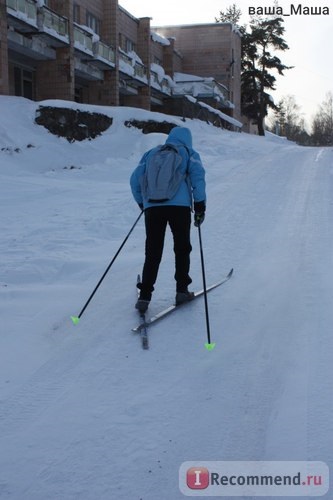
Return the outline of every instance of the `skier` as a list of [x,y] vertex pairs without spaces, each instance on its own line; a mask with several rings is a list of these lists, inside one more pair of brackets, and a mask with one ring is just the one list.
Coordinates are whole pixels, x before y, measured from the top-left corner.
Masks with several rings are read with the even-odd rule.
[[176,306],[193,299],[194,294],[188,290],[188,285],[193,281],[189,275],[190,265],[190,253],[192,249],[190,241],[191,209],[193,203],[194,209],[194,225],[198,226],[204,221],[206,205],[205,180],[205,172],[199,155],[192,147],[192,138],[191,131],[185,127],[174,127],[170,132],[166,140],[165,145],[175,146],[181,156],[181,163],[179,168],[183,176],[175,195],[166,201],[150,201],[145,197],[142,180],[145,174],[147,163],[158,148],[153,148],[144,154],[139,164],[131,175],[130,183],[133,196],[142,211],[144,210],[146,231],[145,258],[141,282],[137,285],[140,291],[140,295],[135,306],[141,314],[145,313],[150,303],[163,251],[166,227],[168,223],[173,235],[175,259]]

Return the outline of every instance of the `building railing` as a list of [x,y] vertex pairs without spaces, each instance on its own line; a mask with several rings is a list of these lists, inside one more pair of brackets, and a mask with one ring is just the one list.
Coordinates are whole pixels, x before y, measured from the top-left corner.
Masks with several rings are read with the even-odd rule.
[[[53,11],[45,5],[32,0],[6,0],[7,9],[9,13],[24,22],[35,25],[42,32],[52,37],[58,38],[62,42],[69,43],[69,22],[67,18]],[[73,29],[74,47],[82,52],[84,52],[94,58],[99,59],[106,64],[115,65],[116,58],[115,49],[100,40],[94,42],[94,37],[93,33],[78,24],[74,23]],[[135,79],[139,80],[144,83],[148,84],[148,74],[147,67],[139,60],[122,50],[119,50],[119,56],[120,70]],[[161,79],[161,75],[153,71],[150,71],[150,81],[153,86],[162,92],[170,95],[171,91],[170,82],[165,78]]]
[[169,80],[165,77],[161,78],[156,71],[152,70],[150,72],[151,83],[152,87],[161,91],[166,94],[171,95],[172,92]]
[[223,97],[224,99],[228,99],[229,93],[227,87],[219,82],[215,81],[215,85],[214,89],[215,93],[220,93]]
[[32,21],[35,25],[37,22],[37,4],[29,0],[7,0],[6,2],[7,8],[11,10],[18,14],[18,16],[22,15],[27,18],[28,21]]
[[151,85],[155,85],[154,84],[157,86],[161,85],[159,84],[158,75],[156,71],[155,73],[152,69],[150,72]]
[[64,17],[54,12],[45,6],[40,9],[41,15],[39,28],[44,31],[47,31],[44,29],[51,30],[61,37],[68,37],[69,33],[68,24],[68,20]]
[[172,88],[171,88],[169,80],[167,78],[163,78],[163,79],[160,83],[160,85],[162,89],[163,92],[169,95],[173,94],[172,93]]
[[173,95],[193,95],[194,97],[207,98],[217,98],[222,101],[226,101],[228,97],[228,91],[226,87],[212,78],[198,78],[192,81],[188,80],[183,81],[177,80],[177,81],[173,90]]
[[120,60],[124,62],[124,63],[129,65],[132,66],[132,58],[127,55],[126,53],[121,50],[119,52],[119,56]]
[[77,48],[81,48],[85,51],[93,52],[93,34],[76,25],[74,25],[74,44]]
[[95,56],[103,59],[113,64],[115,64],[115,53],[114,49],[103,42],[99,41],[94,44],[94,54]]
[[145,66],[140,62],[135,60],[123,51],[120,49],[119,54],[120,69],[127,74],[135,78],[148,82],[147,77],[147,70]]
[[136,76],[140,78],[147,78],[147,71],[145,66],[137,61],[136,60],[134,66],[135,76]]

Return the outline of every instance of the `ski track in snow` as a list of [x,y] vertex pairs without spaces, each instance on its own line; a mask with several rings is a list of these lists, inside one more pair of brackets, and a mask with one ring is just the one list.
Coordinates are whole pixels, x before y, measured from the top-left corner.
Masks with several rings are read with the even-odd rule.
[[[1,221],[5,241],[1,244],[6,258],[0,290],[7,309],[2,309],[6,328],[1,339],[1,350],[5,349],[0,382],[0,498],[15,500],[99,500],[175,500],[184,498],[178,487],[178,468],[184,460],[321,460],[331,465],[333,443],[331,382],[333,266],[332,222],[333,212],[333,151],[329,148],[302,148],[283,141],[222,132],[193,121],[194,142],[207,168],[208,204],[206,220],[202,228],[208,283],[214,282],[234,266],[233,279],[208,295],[214,352],[204,350],[205,335],[204,304],[200,298],[149,329],[150,351],[142,351],[139,336],[130,331],[139,321],[132,307],[136,298],[135,279],[142,265],[144,236],[142,220],[77,326],[73,326],[68,317],[79,310],[137,215],[135,204],[129,205],[128,176],[144,149],[161,141],[161,133],[147,137],[116,125],[115,137],[89,145],[63,145],[63,164],[74,157],[81,170],[50,170],[42,151],[33,153],[34,171],[25,152],[26,173],[18,158],[12,156],[3,163],[4,206],[9,216]],[[171,303],[174,295],[172,245],[169,232],[151,311],[152,315]],[[193,229],[192,277],[194,290],[202,286],[197,235]],[[57,151],[57,139],[35,135],[41,151],[45,140]],[[117,143],[118,158],[110,159],[109,146]],[[88,167],[97,154],[98,159],[92,173]],[[23,266],[21,259],[27,249],[30,253]],[[136,156],[129,157],[128,140]],[[8,168],[19,168],[19,178]]]

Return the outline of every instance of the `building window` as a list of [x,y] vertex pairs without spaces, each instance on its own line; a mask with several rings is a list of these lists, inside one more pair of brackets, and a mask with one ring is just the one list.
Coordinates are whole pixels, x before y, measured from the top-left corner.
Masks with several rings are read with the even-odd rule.
[[15,96],[22,96],[29,99],[33,100],[35,96],[34,87],[34,75],[33,71],[28,70],[18,67],[14,67],[14,78]]
[[153,62],[158,65],[161,66],[163,66],[163,64],[162,60],[155,56],[154,55],[154,59]]
[[124,52],[128,53],[132,51],[136,52],[136,45],[132,40],[128,38],[123,34],[119,33],[119,46]]
[[78,24],[80,24],[80,6],[76,3],[74,3],[73,6],[73,21]]
[[88,11],[87,10],[86,19],[86,25],[93,30],[96,34],[100,34],[101,30],[101,21],[94,15]]
[[128,53],[134,51],[135,53],[135,47],[136,49],[135,43],[131,40],[127,38],[125,40],[125,51]]

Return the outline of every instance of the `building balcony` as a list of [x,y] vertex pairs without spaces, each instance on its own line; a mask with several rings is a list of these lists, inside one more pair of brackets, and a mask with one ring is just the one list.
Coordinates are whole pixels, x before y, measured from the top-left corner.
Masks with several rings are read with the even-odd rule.
[[169,96],[171,96],[172,92],[172,83],[171,78],[166,77],[163,69],[163,74],[158,73],[158,72],[151,69],[150,74],[150,81],[152,89]]
[[143,81],[145,82],[143,83],[148,83],[146,67],[142,64],[136,61],[135,60],[134,67],[134,73],[135,77]]
[[77,57],[75,57],[74,65],[75,71],[75,76],[80,78],[81,80],[88,81],[103,81],[104,77],[103,71],[96,67],[90,63],[83,61]]
[[52,60],[56,60],[56,53],[55,49],[51,48],[46,42],[39,37],[28,37],[23,34],[16,31],[12,29],[8,29],[8,48],[25,59],[29,58],[35,61]]
[[101,42],[96,34],[82,26],[74,25],[74,47],[77,54],[81,57],[83,62],[90,62],[95,66],[102,70],[111,69],[115,67],[115,54],[114,49],[103,42]]
[[22,32],[30,32],[38,29],[37,16],[37,4],[31,0],[8,0],[6,2],[9,25],[19,29],[21,33]]
[[148,85],[147,69],[144,65],[121,50],[119,50],[119,70],[122,75],[121,78],[124,80],[131,80],[135,86],[139,86]]
[[47,7],[43,6],[38,9],[38,27],[41,34],[48,39],[51,45],[55,47],[61,47],[69,45],[69,34],[68,19],[58,14]]
[[93,57],[93,35],[90,31],[86,30],[82,27],[74,24],[74,49],[89,56]]
[[162,90],[163,93],[169,95],[173,94],[172,93],[173,84],[172,86],[168,78],[163,78],[162,82],[160,83]]
[[135,87],[130,85],[130,81],[128,80],[126,80],[120,79],[119,84],[119,93],[126,96],[137,96],[139,92],[138,93],[138,88]]
[[92,61],[93,64],[101,69],[108,70],[106,69],[111,69],[115,67],[115,52],[113,47],[109,46],[103,42],[99,41],[93,44],[94,59]]
[[226,103],[228,99],[228,89],[222,84],[216,81],[214,78],[210,77],[205,78],[197,76],[178,73],[175,73],[174,77],[175,81],[175,86],[173,90],[173,95],[190,95],[196,98],[205,99],[213,99],[222,105]]

